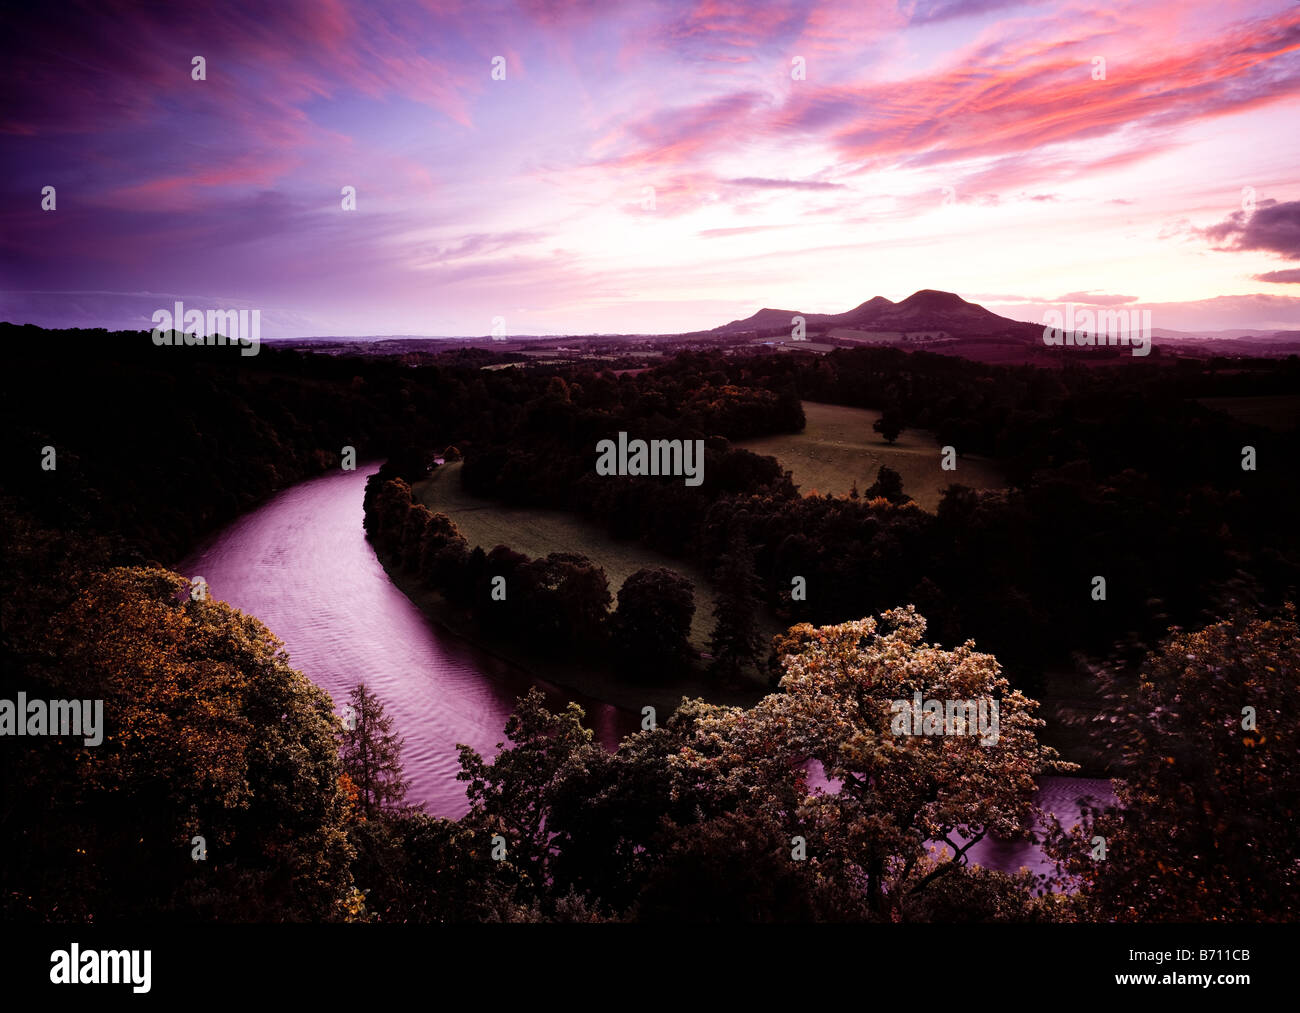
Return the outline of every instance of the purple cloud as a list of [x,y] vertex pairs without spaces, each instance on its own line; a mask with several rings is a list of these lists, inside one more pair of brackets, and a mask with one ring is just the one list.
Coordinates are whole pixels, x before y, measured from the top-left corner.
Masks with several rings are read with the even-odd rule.
[[1280,254],[1289,259],[1300,259],[1300,201],[1280,202],[1270,199],[1259,202],[1253,212],[1242,209],[1231,214],[1225,221],[1204,230],[1205,236],[1216,243],[1225,244],[1220,249],[1235,250],[1262,250]]

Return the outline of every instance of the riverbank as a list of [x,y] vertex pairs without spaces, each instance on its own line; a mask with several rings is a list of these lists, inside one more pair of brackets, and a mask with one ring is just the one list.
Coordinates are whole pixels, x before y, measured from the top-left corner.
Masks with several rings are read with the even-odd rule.
[[707,676],[702,664],[692,665],[692,676],[661,684],[620,679],[618,674],[607,667],[568,661],[561,662],[538,658],[514,646],[485,635],[465,612],[451,604],[439,593],[422,586],[417,578],[393,566],[391,558],[376,551],[376,556],[392,583],[436,626],[482,651],[521,669],[533,678],[638,714],[644,706],[654,706],[658,720],[662,721],[678,707],[683,698],[702,698],[712,703],[744,707],[751,706],[771,689],[756,683],[739,688],[728,689],[719,686]]
[[[625,580],[640,569],[659,567],[669,568],[692,582],[696,606],[688,638],[695,650],[708,653],[718,594],[706,569],[691,559],[667,555],[635,541],[613,537],[599,524],[563,510],[512,506],[466,492],[460,479],[461,462],[452,462],[436,467],[429,477],[411,484],[412,499],[451,519],[471,547],[479,546],[486,552],[501,544],[535,559],[554,553],[580,552],[605,571],[611,595],[616,597]],[[756,617],[764,644],[786,629],[786,624],[767,607],[759,607]]]

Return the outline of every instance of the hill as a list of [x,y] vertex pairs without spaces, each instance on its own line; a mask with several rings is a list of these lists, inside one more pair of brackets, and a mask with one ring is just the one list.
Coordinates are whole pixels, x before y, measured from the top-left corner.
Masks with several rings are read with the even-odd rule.
[[996,314],[953,293],[923,288],[897,304],[884,297],[877,296],[845,312],[836,314],[817,313],[765,308],[749,317],[716,327],[708,333],[729,334],[774,332],[789,330],[794,315],[803,315],[808,330],[838,328],[867,332],[942,332],[949,337],[1002,336],[1031,341],[1042,336],[1042,325],[1012,320]]

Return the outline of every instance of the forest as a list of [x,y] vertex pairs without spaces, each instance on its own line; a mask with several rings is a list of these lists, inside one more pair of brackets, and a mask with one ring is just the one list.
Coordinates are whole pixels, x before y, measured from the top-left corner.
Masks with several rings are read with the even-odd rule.
[[[488,371],[489,352],[414,360],[200,346],[156,355],[146,334],[0,327],[13,358],[3,383],[4,460],[0,698],[103,698],[110,730],[102,746],[8,739],[0,784],[0,901],[9,920],[84,921],[151,913],[188,921],[878,921],[1293,920],[1296,914],[1297,686],[1297,435],[1244,424],[1203,406],[1199,398],[1300,393],[1298,360],[1139,360],[1073,370],[996,366],[888,349],[840,350],[821,357],[686,353],[634,375],[577,365]],[[673,556],[701,560],[728,590],[716,619],[711,670],[722,683],[757,670],[770,690],[749,708],[691,700],[611,753],[594,742],[576,707],[551,713],[536,693],[523,698],[506,732],[513,746],[490,758],[464,747],[458,760],[471,810],[462,820],[437,819],[406,803],[399,747],[375,698],[357,687],[354,728],[340,725],[335,702],[290,666],[271,629],[221,602],[194,598],[172,566],[201,536],[299,480],[339,467],[346,447],[378,467],[366,491],[365,530],[381,557],[470,612],[490,635],[560,659],[576,650],[630,679],[663,679],[688,661],[692,586],[668,568],[641,571],[618,588],[578,553],[530,559],[506,546],[470,547],[449,519],[411,500],[410,484],[453,455],[467,489],[501,502],[561,508]],[[777,462],[731,445],[752,436],[800,430],[804,400],[871,408],[958,451],[997,458],[1011,482],[1005,493],[950,487],[934,514],[919,509],[887,468],[873,487],[845,496],[804,496]],[[1033,777],[1073,767],[1042,741],[1042,672],[1071,666],[1104,704],[1095,737],[1117,780],[1119,803],[1051,836],[1060,882],[989,872],[961,861],[972,840],[1021,832],[1033,805]],[[890,700],[943,689],[1001,701],[999,746],[887,737]],[[703,440],[705,482],[595,474],[596,444],[622,431],[646,440]],[[198,830],[229,859],[199,878],[187,845]],[[758,642],[751,622],[760,601],[790,628],[772,644]],[[811,760],[839,784],[836,793],[808,793]],[[512,594],[494,602],[492,577],[504,575]],[[1106,862],[1089,857],[1096,836],[1109,844]],[[1095,574],[1106,577],[1106,599],[1089,594]]]

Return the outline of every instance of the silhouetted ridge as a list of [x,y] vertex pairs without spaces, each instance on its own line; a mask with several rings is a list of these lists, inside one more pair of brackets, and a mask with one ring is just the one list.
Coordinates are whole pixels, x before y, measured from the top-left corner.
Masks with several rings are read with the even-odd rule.
[[838,327],[864,331],[895,332],[938,332],[953,338],[1002,334],[1023,337],[1042,330],[1040,326],[1012,320],[998,315],[953,293],[923,288],[897,304],[882,296],[874,297],[844,313],[832,314],[765,308],[751,316],[713,329],[716,334],[745,332],[770,333],[790,328],[793,316],[802,315],[808,328],[825,330]]

